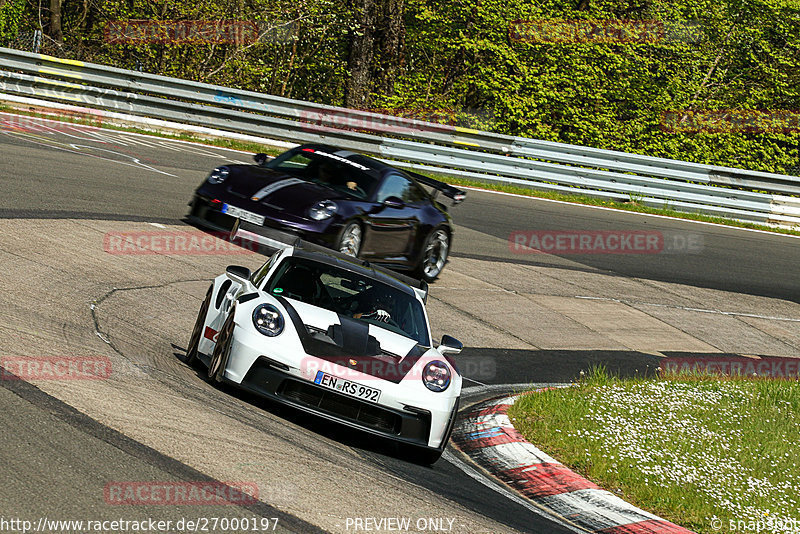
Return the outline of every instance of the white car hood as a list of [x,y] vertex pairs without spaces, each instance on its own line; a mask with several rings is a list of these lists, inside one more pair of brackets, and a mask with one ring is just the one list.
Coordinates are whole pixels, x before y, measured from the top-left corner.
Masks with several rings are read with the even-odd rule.
[[[286,300],[294,307],[304,324],[317,328],[323,331],[327,331],[328,327],[333,324],[340,324],[338,316],[335,312],[321,308],[295,300],[287,298]],[[382,350],[401,357],[405,356],[418,344],[415,340],[382,328],[373,324],[369,324],[369,334],[375,337],[378,341]]]

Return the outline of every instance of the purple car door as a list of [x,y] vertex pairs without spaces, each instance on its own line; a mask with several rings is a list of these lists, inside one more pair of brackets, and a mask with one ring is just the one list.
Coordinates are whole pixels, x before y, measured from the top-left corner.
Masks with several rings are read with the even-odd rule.
[[367,234],[364,245],[364,255],[373,255],[383,257],[405,256],[412,246],[418,225],[418,207],[415,201],[415,186],[406,178],[398,174],[391,174],[384,179],[376,195],[376,202],[378,206],[374,212],[369,216]]

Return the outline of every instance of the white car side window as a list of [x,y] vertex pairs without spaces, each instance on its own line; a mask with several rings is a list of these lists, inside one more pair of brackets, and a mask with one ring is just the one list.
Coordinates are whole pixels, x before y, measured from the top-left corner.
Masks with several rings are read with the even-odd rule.
[[275,264],[279,258],[282,251],[278,250],[266,261],[262,267],[257,270],[252,277],[251,281],[256,287],[260,287],[269,272]]

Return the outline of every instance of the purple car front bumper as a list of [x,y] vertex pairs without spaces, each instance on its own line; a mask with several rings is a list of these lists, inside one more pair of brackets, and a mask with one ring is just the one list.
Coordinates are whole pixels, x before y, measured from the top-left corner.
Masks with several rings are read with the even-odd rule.
[[[240,221],[238,227],[241,230],[238,237],[252,240],[273,248],[283,245],[290,245],[299,237],[307,241],[324,247],[331,248],[335,246],[342,225],[332,221],[310,221],[297,224],[276,220],[266,217],[263,227],[258,225],[244,221]],[[238,219],[222,212],[222,203],[213,201],[200,195],[195,195],[190,203],[190,211],[186,218],[190,222],[217,231],[230,233]],[[263,236],[266,240],[253,239],[253,235]]]

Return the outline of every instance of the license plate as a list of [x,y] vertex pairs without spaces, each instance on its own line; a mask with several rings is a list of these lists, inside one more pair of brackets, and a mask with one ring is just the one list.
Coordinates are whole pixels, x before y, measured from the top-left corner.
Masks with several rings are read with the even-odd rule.
[[249,211],[224,203],[223,202],[222,212],[245,221],[258,225],[264,225],[265,217]]
[[380,395],[380,390],[372,388],[347,380],[331,375],[322,371],[318,371],[314,381],[317,384],[357,398],[373,402],[378,402]]

